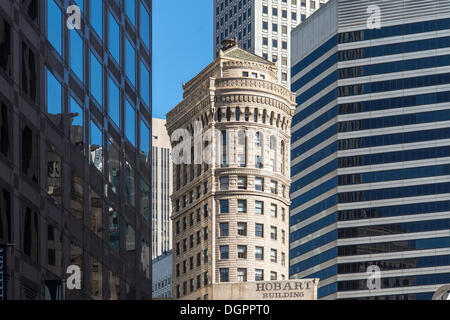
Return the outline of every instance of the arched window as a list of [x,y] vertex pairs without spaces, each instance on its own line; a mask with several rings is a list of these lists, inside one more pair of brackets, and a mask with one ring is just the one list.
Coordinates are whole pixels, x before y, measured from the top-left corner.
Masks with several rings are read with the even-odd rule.
[[270,138],[270,166],[272,170],[273,171],[275,172],[276,170],[276,166],[277,150],[276,142],[277,144],[276,137],[272,135]]
[[228,107],[227,106],[226,113],[226,117],[227,121],[230,121],[231,119],[231,109]]
[[261,145],[261,136],[260,132],[256,132],[255,135],[255,147],[260,147]]
[[262,123],[266,124],[264,123],[266,123],[267,112],[265,108],[263,111],[262,119]]
[[222,156],[221,167],[228,167],[228,163],[227,150],[228,149],[227,144],[227,133],[224,129],[221,133],[222,139]]
[[286,157],[285,152],[285,143],[282,139],[281,144],[281,173],[284,174],[285,174]]
[[237,148],[238,156],[238,166],[241,167],[246,167],[247,157],[247,138],[246,134],[244,130],[239,130],[238,133],[238,144]]
[[273,125],[274,117],[274,113],[272,110],[270,118],[270,125]]

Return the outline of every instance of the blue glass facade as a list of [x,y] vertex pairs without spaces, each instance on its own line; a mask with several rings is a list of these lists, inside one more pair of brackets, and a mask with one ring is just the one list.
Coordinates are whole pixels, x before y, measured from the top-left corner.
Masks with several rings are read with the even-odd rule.
[[[297,94],[297,107],[292,124],[291,153],[290,278],[320,278],[318,298],[345,299],[430,299],[435,287],[450,282],[450,240],[448,233],[450,222],[450,94],[449,90],[450,38],[444,34],[450,31],[450,18],[383,27],[379,29],[351,31],[332,35],[292,66],[291,90]],[[381,291],[375,294],[368,291],[366,271],[371,264],[381,268]],[[397,288],[398,294],[383,294],[383,289]],[[377,45],[372,47],[367,40],[378,40]],[[403,275],[393,274],[401,269]],[[414,35],[415,39],[400,36]],[[407,251],[409,258],[402,258]]]

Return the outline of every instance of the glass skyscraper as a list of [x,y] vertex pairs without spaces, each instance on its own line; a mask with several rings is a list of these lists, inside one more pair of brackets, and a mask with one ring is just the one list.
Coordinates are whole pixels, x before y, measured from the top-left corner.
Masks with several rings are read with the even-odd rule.
[[[298,105],[293,119],[291,145],[290,274],[292,278],[320,278],[318,297],[325,299],[430,299],[438,287],[450,281],[450,8],[450,0],[428,1],[400,1],[331,0],[292,32],[292,91],[296,93]],[[381,28],[376,29],[377,11],[380,18]],[[371,274],[371,270],[379,270],[380,282],[376,281],[378,273]]]
[[[7,284],[7,299],[151,299],[151,286],[150,244],[151,238],[150,220],[151,144],[151,0],[1,0],[0,5],[0,246],[9,248]],[[80,288],[67,288],[63,281],[82,284]],[[70,278],[76,268],[81,269],[81,278]],[[78,17],[81,23],[78,28],[75,23]]]

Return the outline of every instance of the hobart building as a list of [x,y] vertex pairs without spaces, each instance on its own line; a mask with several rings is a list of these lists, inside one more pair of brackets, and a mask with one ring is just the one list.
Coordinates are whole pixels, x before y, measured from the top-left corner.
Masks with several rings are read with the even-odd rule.
[[290,165],[289,158],[290,124],[294,109],[294,95],[283,86],[277,84],[277,68],[275,64],[238,47],[235,41],[226,40],[218,58],[184,86],[184,100],[167,114],[167,130],[172,139],[174,174],[172,201],[173,239],[173,297],[180,299],[214,299],[219,296],[215,284],[279,280],[288,280],[288,254]]
[[[5,252],[7,269],[0,281],[2,299],[54,299],[151,299],[150,226],[151,139],[151,0],[122,1],[106,0],[0,0],[0,253]],[[68,29],[66,9],[71,5],[79,5],[81,21],[80,28]],[[75,270],[73,282],[67,270]]]

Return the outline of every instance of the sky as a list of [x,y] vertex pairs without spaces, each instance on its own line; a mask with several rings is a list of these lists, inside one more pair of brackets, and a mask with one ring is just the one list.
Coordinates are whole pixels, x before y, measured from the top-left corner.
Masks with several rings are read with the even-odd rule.
[[182,82],[186,83],[206,67],[213,60],[213,0],[174,0],[170,1],[164,0],[154,0],[152,4],[153,8],[152,17],[153,29],[152,40],[153,60],[152,81],[153,117],[165,119],[165,114],[182,101]]

